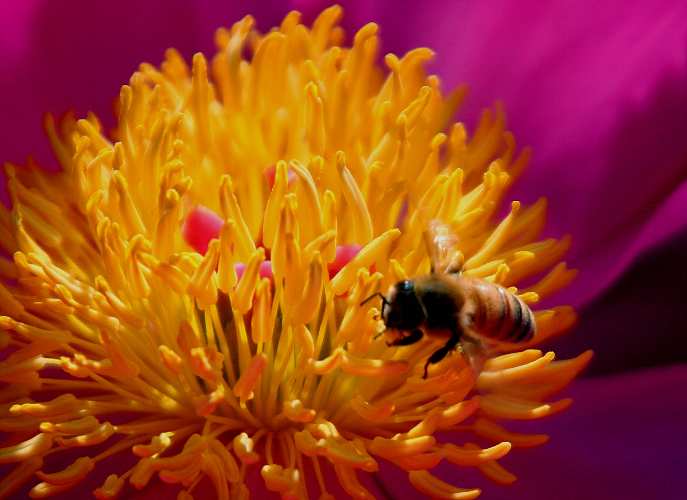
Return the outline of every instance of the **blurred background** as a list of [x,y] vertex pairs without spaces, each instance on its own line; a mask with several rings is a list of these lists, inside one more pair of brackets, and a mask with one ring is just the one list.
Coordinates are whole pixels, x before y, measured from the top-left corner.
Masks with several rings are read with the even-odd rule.
[[[532,145],[535,156],[511,196],[531,204],[541,195],[549,198],[549,234],[574,236],[568,264],[581,270],[576,283],[554,301],[575,304],[582,318],[576,329],[550,346],[562,357],[571,357],[591,347],[597,353],[583,379],[570,390],[579,401],[565,414],[543,424],[555,436],[545,447],[507,457],[503,463],[521,477],[512,488],[485,485],[485,498],[681,498],[686,461],[679,448],[687,443],[687,401],[683,388],[687,380],[687,292],[687,219],[687,3],[683,1],[610,1],[602,3],[561,1],[381,1],[344,1],[344,25],[349,35],[369,20],[381,26],[382,52],[402,53],[417,46],[428,46],[438,53],[430,70],[441,76],[445,89],[466,82],[472,91],[457,118],[472,126],[482,110],[498,100],[505,105],[509,125],[520,145]],[[79,116],[93,110],[107,125],[113,125],[112,105],[120,89],[141,61],[159,64],[167,47],[176,47],[188,60],[195,51],[213,54],[213,31],[251,13],[263,31],[277,24],[290,9],[300,9],[309,23],[328,1],[252,1],[168,0],[162,1],[20,0],[0,2],[0,160],[23,163],[29,154],[49,169],[56,166],[41,128],[42,113],[74,110]],[[389,486],[390,495],[400,499],[404,492]]]

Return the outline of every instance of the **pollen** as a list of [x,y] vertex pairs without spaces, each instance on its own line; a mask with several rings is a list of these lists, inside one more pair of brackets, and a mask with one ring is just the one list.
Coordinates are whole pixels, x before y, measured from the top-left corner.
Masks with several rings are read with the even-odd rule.
[[[46,118],[44,126],[62,170],[52,174],[33,163],[5,166],[11,208],[0,207],[0,432],[0,498],[22,490],[35,499],[72,490],[97,470],[107,477],[92,495],[106,500],[160,480],[177,486],[180,498],[190,498],[205,477],[222,500],[270,490],[286,498],[328,498],[343,491],[356,498],[374,498],[362,480],[386,462],[406,472],[409,485],[436,498],[476,498],[481,490],[449,482],[430,471],[441,462],[476,469],[499,484],[516,479],[498,461],[514,449],[542,444],[548,437],[508,431],[508,421],[538,419],[565,409],[570,399],[550,400],[584,368],[592,353],[562,361],[536,347],[574,325],[576,313],[568,306],[538,309],[535,305],[569,283],[576,273],[561,262],[571,239],[540,239],[546,208],[543,198],[529,207],[513,201],[509,214],[498,219],[509,187],[521,175],[531,153],[517,148],[499,105],[484,112],[474,133],[453,120],[466,89],[444,93],[439,78],[424,69],[434,55],[426,47],[380,58],[377,24],[366,24],[347,45],[335,5],[306,27],[294,11],[274,30],[261,34],[250,16],[216,33],[217,53],[209,60],[197,53],[189,64],[172,49],[159,67],[144,63],[119,94],[116,129],[106,132],[95,116]],[[466,274],[502,285],[533,307],[538,333],[528,345],[499,347],[477,372],[459,348],[423,375],[424,362],[437,346],[432,338],[404,347],[387,347],[376,302],[363,300],[404,278],[429,273],[430,258],[423,242],[424,228],[437,218],[456,232]],[[258,471],[263,484],[247,483],[251,470]],[[326,472],[338,478],[339,486],[325,480]]]

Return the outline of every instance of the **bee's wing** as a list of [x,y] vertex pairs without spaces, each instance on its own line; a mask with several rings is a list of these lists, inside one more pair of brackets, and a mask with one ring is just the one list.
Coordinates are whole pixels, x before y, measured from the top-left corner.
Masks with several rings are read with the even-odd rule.
[[465,336],[461,339],[460,348],[463,355],[468,362],[476,378],[481,372],[484,364],[488,357],[488,352],[487,348],[478,338]]
[[449,226],[437,220],[431,220],[428,226],[424,233],[425,242],[430,257],[432,273],[449,274],[459,274],[462,270],[464,261],[464,257],[462,253],[458,248],[458,237],[454,234]]

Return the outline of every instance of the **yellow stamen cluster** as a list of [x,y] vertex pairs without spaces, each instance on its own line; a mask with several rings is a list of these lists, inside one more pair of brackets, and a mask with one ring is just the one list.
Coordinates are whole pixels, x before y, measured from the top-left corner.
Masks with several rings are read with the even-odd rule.
[[[190,67],[171,49],[159,69],[145,63],[120,93],[117,130],[107,136],[94,116],[45,123],[63,171],[52,175],[33,165],[6,168],[12,208],[0,208],[0,383],[0,429],[7,437],[0,451],[0,464],[14,464],[0,480],[0,497],[8,496],[33,478],[32,499],[70,490],[117,454],[133,454],[139,460],[129,470],[115,470],[94,493],[98,499],[115,498],[128,484],[141,490],[155,477],[180,486],[180,498],[189,498],[202,477],[209,477],[219,499],[248,498],[247,469],[258,466],[266,488],[288,498],[309,498],[304,472],[314,470],[322,499],[329,495],[323,469],[332,467],[343,489],[355,498],[373,498],[359,480],[360,473],[375,473],[383,460],[407,471],[410,483],[421,492],[440,498],[475,498],[480,490],[457,488],[428,472],[442,460],[464,467],[476,467],[496,482],[509,483],[515,478],[496,462],[512,448],[540,445],[547,436],[510,433],[496,420],[541,418],[565,408],[570,401],[545,402],[582,370],[590,354],[565,362],[531,348],[490,358],[477,377],[458,350],[430,370],[429,379],[421,378],[424,362],[437,345],[430,341],[389,349],[379,333],[379,310],[361,300],[405,277],[426,273],[430,264],[422,236],[428,220],[443,219],[459,236],[467,274],[509,287],[530,305],[565,285],[574,275],[560,261],[570,241],[536,241],[544,223],[545,201],[526,208],[515,202],[503,221],[494,221],[505,192],[527,162],[527,151],[517,155],[501,109],[486,112],[472,138],[452,117],[465,92],[442,94],[438,78],[424,71],[432,51],[418,48],[400,58],[389,53],[379,68],[377,26],[369,23],[356,33],[351,47],[341,46],[340,7],[325,9],[310,29],[300,23],[298,13],[289,14],[278,29],[260,35],[250,17],[216,33],[218,51],[210,64],[198,53]],[[225,224],[204,255],[194,252],[182,238],[181,225],[199,203],[221,214]],[[537,344],[570,327],[575,317],[570,307],[536,310]],[[331,278],[327,270],[338,245],[361,244],[362,250]],[[81,457],[57,471],[52,459],[77,448]],[[260,263],[270,259],[274,279],[260,277]],[[441,442],[434,434],[454,430],[456,444]],[[274,186],[265,182],[264,170],[276,164]],[[526,288],[516,289],[520,280],[543,275]],[[483,448],[470,443],[477,438],[494,444]],[[238,262],[246,266],[240,277],[235,273]]]

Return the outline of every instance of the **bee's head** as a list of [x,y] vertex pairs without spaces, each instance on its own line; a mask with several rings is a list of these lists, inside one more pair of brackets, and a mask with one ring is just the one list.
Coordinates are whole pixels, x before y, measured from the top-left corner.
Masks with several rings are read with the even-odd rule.
[[407,331],[412,330],[420,326],[426,319],[426,314],[423,306],[416,292],[413,280],[405,280],[399,282],[392,286],[382,306],[382,318],[387,328]]

